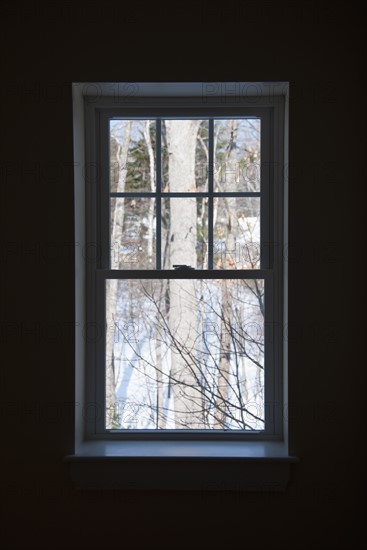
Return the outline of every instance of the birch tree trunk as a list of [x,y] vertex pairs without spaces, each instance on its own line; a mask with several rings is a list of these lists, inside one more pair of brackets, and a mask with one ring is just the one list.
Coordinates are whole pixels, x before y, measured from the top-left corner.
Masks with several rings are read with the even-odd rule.
[[[145,124],[144,131],[144,137],[147,147],[148,151],[149,163],[150,185],[150,190],[152,193],[155,192],[155,167],[154,154],[153,147],[150,134],[150,125],[151,123],[148,119]],[[148,261],[152,263],[153,257],[153,234],[154,226],[153,228],[154,220],[154,200],[150,198],[149,202],[148,213],[148,246],[147,250],[148,256]],[[155,265],[150,267],[155,268]]]
[[[106,321],[107,321],[106,342],[106,425],[107,429],[111,429],[114,425],[116,413],[116,387],[115,356],[114,351],[115,333],[118,326],[117,306],[118,298],[118,279],[109,279],[107,286]],[[111,255],[111,269],[117,269],[121,268],[120,261],[120,247],[123,235],[124,213],[124,199],[121,198],[115,202],[114,211],[112,215],[111,240],[111,247],[113,251]],[[118,169],[117,183],[116,192],[124,192],[125,188],[127,169],[127,160],[130,141],[131,129],[132,121],[127,121],[122,142],[117,144],[116,158]]]
[[[161,337],[158,329],[160,320],[158,313],[155,322],[156,362],[156,402],[155,406],[156,410],[156,429],[161,429],[165,427],[164,401],[163,396],[162,355]],[[152,193],[156,191],[156,170],[154,152],[150,132],[151,121],[147,120],[144,127],[144,137],[148,151],[150,182],[150,189]],[[148,257],[148,261],[152,263],[153,257],[154,214],[154,201],[150,199],[148,210],[148,245],[147,249]],[[159,302],[159,307],[160,311],[163,306],[162,299],[164,295],[166,285],[165,281],[161,281],[161,286]],[[155,269],[155,264],[150,267]]]

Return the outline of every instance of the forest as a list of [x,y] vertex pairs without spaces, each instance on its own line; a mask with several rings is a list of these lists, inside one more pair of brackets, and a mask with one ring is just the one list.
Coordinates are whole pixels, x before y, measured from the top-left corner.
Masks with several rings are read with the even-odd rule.
[[[111,270],[141,270],[140,277],[109,279],[106,284],[106,428],[112,430],[161,430],[165,429],[202,430],[264,430],[264,330],[265,286],[262,278],[230,278],[228,270],[260,270],[261,152],[261,119],[248,117],[228,119],[111,120],[109,157]],[[169,270],[181,265],[192,267],[193,278],[188,279],[143,277],[145,271],[160,269]],[[217,271],[218,278],[195,277],[195,270]]]

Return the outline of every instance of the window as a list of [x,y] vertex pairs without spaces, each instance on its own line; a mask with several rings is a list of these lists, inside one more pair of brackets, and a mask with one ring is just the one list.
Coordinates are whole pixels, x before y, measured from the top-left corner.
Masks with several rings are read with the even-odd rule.
[[159,84],[74,84],[75,160],[84,158],[83,178],[76,162],[76,185],[77,225],[85,253],[77,258],[77,311],[83,319],[83,341],[77,337],[77,399],[82,405],[77,421],[78,441],[188,441],[241,442],[284,441],[285,351],[281,330],[286,320],[286,278],[282,252],[286,234],[286,193],[284,171],[286,156],[286,84],[229,83]]

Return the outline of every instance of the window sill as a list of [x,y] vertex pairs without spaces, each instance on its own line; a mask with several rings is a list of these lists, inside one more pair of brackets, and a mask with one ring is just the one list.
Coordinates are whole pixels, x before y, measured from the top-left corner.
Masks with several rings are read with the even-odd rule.
[[291,463],[298,461],[297,457],[289,456],[286,444],[277,442],[243,442],[233,441],[229,442],[155,441],[95,441],[87,442],[80,446],[77,453],[66,457],[69,464],[72,481],[76,489],[99,490],[216,490],[239,491],[284,491],[289,480]]

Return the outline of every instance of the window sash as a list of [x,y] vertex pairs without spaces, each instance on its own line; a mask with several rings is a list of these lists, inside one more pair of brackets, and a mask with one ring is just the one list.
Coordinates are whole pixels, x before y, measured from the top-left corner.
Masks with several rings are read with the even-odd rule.
[[[276,409],[280,403],[273,401],[275,382],[275,368],[274,353],[275,333],[278,328],[274,320],[274,305],[273,301],[274,287],[274,278],[271,270],[239,270],[227,272],[223,270],[197,270],[184,272],[177,270],[96,270],[96,319],[103,320],[93,325],[92,329],[97,341],[93,337],[92,346],[96,344],[96,366],[94,375],[95,383],[95,402],[99,404],[103,403],[103,407],[99,407],[95,430],[88,435],[98,437],[107,435],[112,438],[135,439],[137,434],[146,435],[150,434],[160,439],[162,434],[175,434],[179,438],[195,433],[200,434],[200,439],[250,439],[256,436],[261,439],[277,438],[278,427],[276,419]],[[264,429],[260,431],[253,430],[187,430],[183,429],[171,430],[107,430],[105,426],[105,411],[106,383],[105,368],[100,367],[105,365],[106,333],[106,283],[108,279],[126,280],[153,279],[151,280],[168,279],[184,280],[217,279],[226,280],[230,279],[243,280],[263,279],[265,284],[264,348],[264,401],[265,405],[264,416]],[[96,333],[93,331],[96,325]]]
[[[262,253],[260,259],[262,270],[270,267],[271,252],[268,247],[271,242],[270,213],[271,198],[270,194],[271,184],[271,145],[270,141],[272,112],[270,109],[258,108],[247,113],[238,109],[233,112],[224,114],[222,109],[222,117],[213,113],[209,115],[204,113],[195,118],[209,119],[209,154],[208,191],[204,193],[175,193],[162,191],[161,162],[156,162],[156,175],[157,187],[155,192],[111,193],[110,189],[109,126],[110,120],[119,118],[127,120],[157,119],[158,128],[160,120],[169,118],[161,109],[146,117],[142,114],[132,117],[126,109],[113,111],[109,110],[97,110],[97,126],[96,130],[98,143],[96,145],[99,154],[101,170],[99,192],[98,234],[100,238],[100,261],[96,267],[106,269],[110,268],[110,199],[121,197],[127,198],[146,197],[156,198],[156,247],[157,269],[161,269],[161,201],[165,198],[193,198],[208,197],[208,269],[213,269],[213,202],[215,197],[260,197],[260,242],[268,245],[261,248]],[[220,118],[252,118],[261,118],[261,138],[260,149],[261,153],[260,170],[261,187],[259,192],[224,192],[214,191],[214,173],[211,168],[214,164],[213,121]],[[157,159],[161,159],[161,139],[158,135],[156,154]],[[187,110],[184,117],[178,110],[178,115],[170,118],[192,119],[196,116],[188,116]]]

